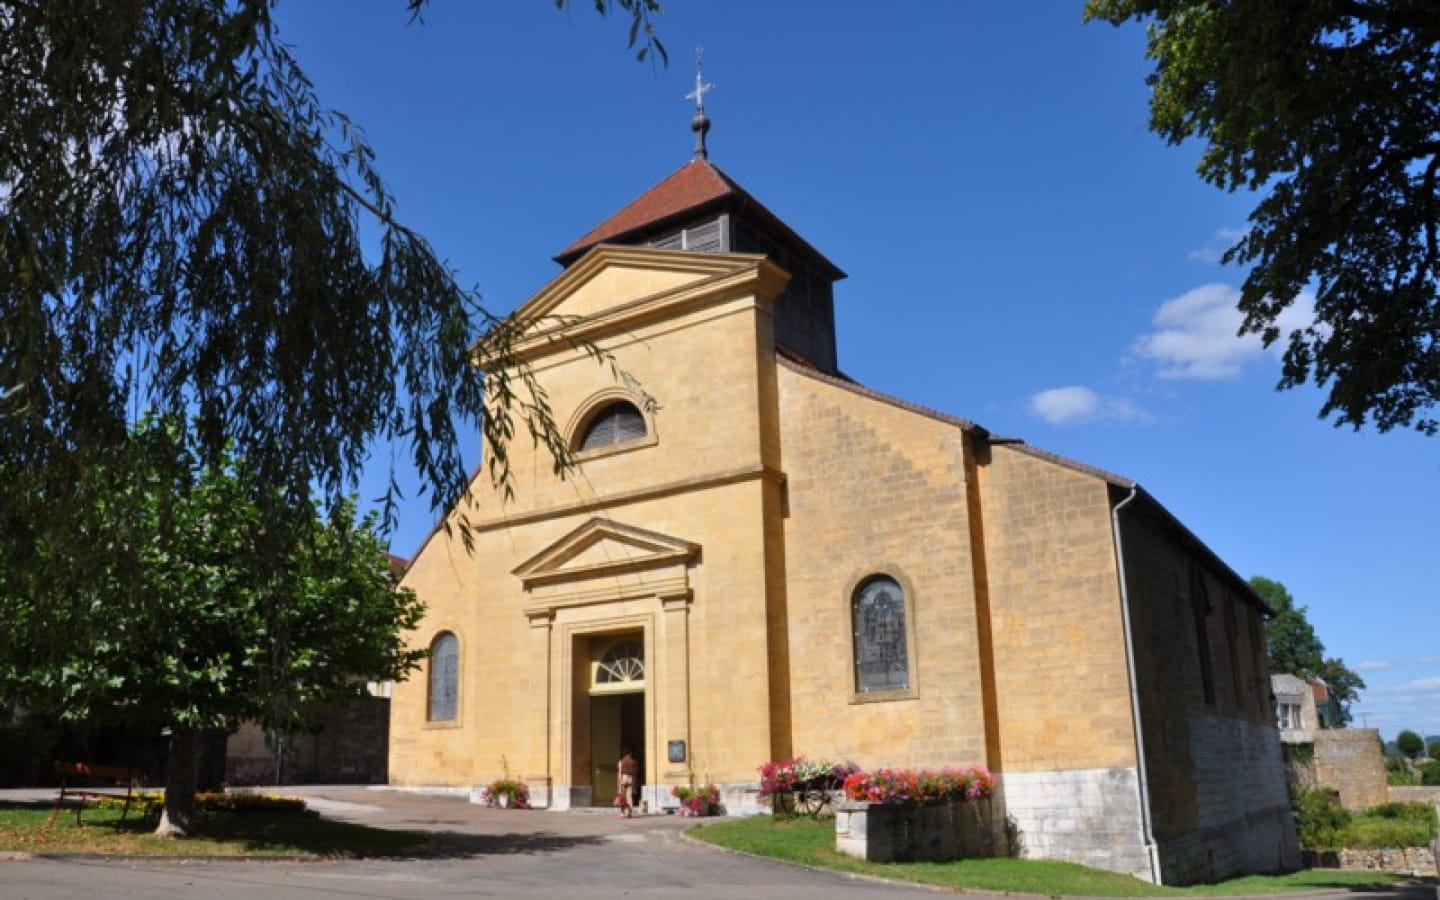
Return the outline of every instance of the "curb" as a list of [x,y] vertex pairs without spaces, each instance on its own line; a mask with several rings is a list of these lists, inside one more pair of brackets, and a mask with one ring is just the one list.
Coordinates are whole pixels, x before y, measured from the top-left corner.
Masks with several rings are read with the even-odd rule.
[[40,860],[49,861],[105,863],[109,862],[124,863],[145,862],[172,865],[207,865],[219,863],[315,863],[349,861],[347,857],[310,854],[289,856],[252,854],[228,856],[220,855],[170,855],[26,852],[22,851],[0,851],[0,861],[29,861]]

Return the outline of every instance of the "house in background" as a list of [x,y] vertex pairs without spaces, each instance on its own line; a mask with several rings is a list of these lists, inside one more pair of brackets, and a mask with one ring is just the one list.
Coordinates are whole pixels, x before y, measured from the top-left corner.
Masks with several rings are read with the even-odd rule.
[[[757,765],[802,754],[874,767],[985,764],[998,774],[1002,806],[1019,830],[1019,854],[1085,863],[1171,884],[1298,865],[1261,628],[1266,609],[1244,581],[1135,481],[1049,453],[966,420],[870,390],[843,374],[835,341],[833,287],[842,271],[706,157],[701,129],[695,158],[559,253],[561,272],[516,311],[528,332],[515,349],[542,383],[579,463],[571,478],[556,478],[550,457],[520,440],[508,448],[517,483],[510,502],[479,475],[473,502],[427,539],[403,580],[428,606],[412,644],[433,650],[425,675],[394,686],[389,736],[391,784],[463,792],[506,774],[527,781],[536,804],[558,810],[610,803],[622,748],[640,758],[643,795],[653,809],[675,804],[671,788],[701,779],[717,783],[731,812],[756,811]],[[631,378],[618,380],[575,341],[600,347]]]
[[1313,744],[1315,740],[1314,732],[1321,726],[1317,711],[1316,695],[1312,683],[1288,673],[1279,673],[1271,675],[1271,688],[1274,698],[1277,724],[1282,742],[1289,744]]

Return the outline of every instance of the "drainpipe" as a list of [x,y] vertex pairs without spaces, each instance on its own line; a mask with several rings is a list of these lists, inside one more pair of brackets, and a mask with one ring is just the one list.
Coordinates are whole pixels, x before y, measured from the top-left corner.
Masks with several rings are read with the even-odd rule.
[[1138,692],[1128,589],[1119,516],[1120,511],[1138,497],[1139,486],[1135,483],[1127,497],[1112,508],[1112,521],[1123,626],[1132,718],[1137,758],[1137,780],[1142,829],[1142,839],[1149,864],[1152,883],[1161,884],[1161,876],[1158,848],[1153,831],[1140,702]]

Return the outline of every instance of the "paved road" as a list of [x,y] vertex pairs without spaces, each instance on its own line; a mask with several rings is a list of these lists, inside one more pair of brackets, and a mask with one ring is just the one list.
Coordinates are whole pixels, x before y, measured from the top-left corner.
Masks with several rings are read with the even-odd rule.
[[7,900],[69,900],[80,897],[233,900],[313,900],[341,897],[396,898],[520,897],[577,900],[686,896],[687,900],[733,900],[738,897],[843,900],[901,895],[930,896],[932,892],[846,878],[737,856],[685,840],[678,833],[691,822],[666,816],[620,820],[605,812],[493,811],[459,799],[350,788],[297,788],[322,815],[381,827],[423,830],[432,834],[439,850],[435,859],[361,861],[197,863],[83,859],[0,861],[0,898]]
[[[604,812],[547,813],[485,809],[458,798],[423,796],[372,788],[297,788],[322,815],[382,827],[427,831],[439,849],[435,858],[367,861],[183,863],[138,860],[44,859],[0,861],[0,900],[69,900],[94,897],[121,900],[333,900],[344,897],[443,900],[448,898],[509,897],[591,900],[685,896],[686,900],[774,899],[781,900],[858,900],[862,898],[935,896],[927,889],[857,880],[734,855],[680,838],[688,820],[659,816],[622,821]],[[1435,886],[1424,886],[1363,894],[1363,900],[1438,900]],[[1320,896],[1332,900],[1362,900],[1356,894],[1337,892]],[[33,799],[18,792],[0,792],[0,799]],[[35,797],[53,798],[53,792],[39,792]]]

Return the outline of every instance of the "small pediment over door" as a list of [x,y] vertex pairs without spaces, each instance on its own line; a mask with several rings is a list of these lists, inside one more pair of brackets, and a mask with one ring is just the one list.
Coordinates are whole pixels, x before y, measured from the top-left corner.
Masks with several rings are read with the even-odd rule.
[[513,572],[521,581],[527,597],[526,614],[533,615],[561,607],[611,602],[643,597],[673,598],[689,595],[689,566],[700,554],[699,544],[607,519],[595,517],[522,563]]

